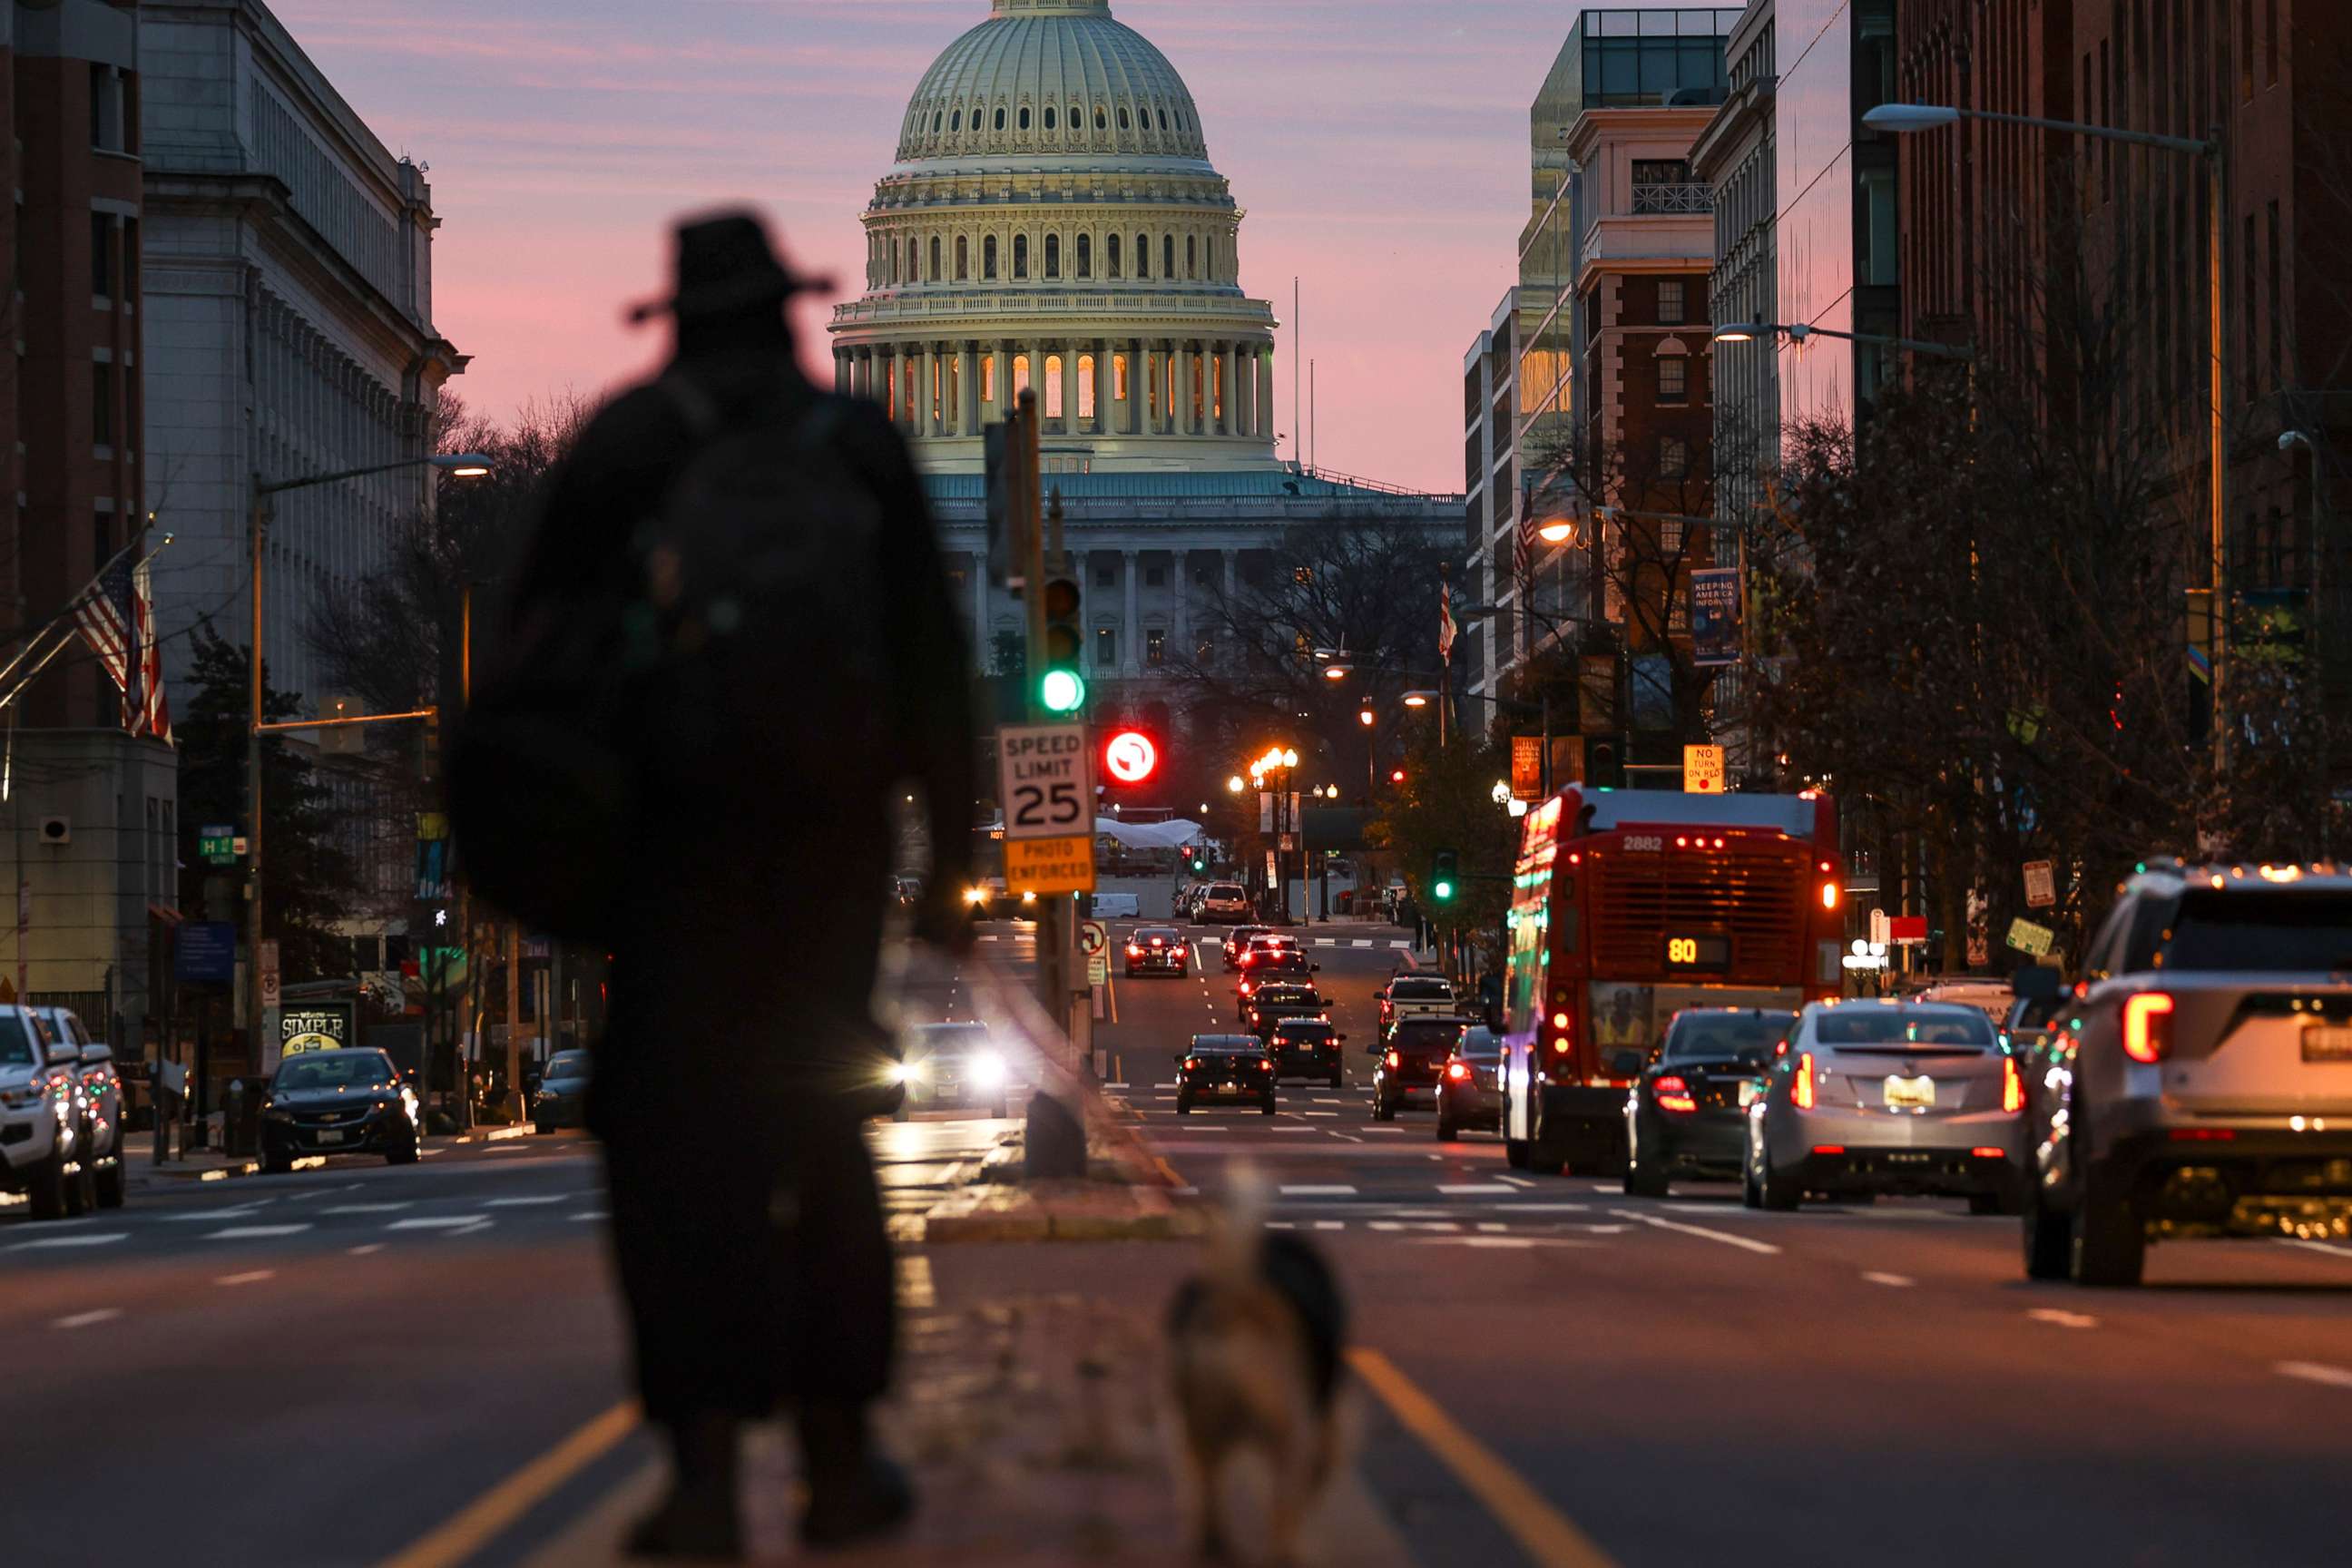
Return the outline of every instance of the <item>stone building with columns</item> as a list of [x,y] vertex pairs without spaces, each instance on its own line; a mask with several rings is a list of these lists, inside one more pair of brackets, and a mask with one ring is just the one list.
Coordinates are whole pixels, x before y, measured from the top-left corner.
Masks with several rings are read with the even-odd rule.
[[880,401],[907,435],[929,487],[984,668],[997,635],[1019,632],[1018,603],[986,582],[982,431],[1034,388],[1043,417],[1041,468],[1065,503],[1067,547],[1083,561],[1089,667],[1099,710],[1174,721],[1159,672],[1216,655],[1203,640],[1211,604],[1272,562],[1286,527],[1382,517],[1418,521],[1454,543],[1463,531],[1461,500],[1314,472],[1276,456],[1274,310],[1241,286],[1241,207],[1212,163],[1193,96],[1169,59],[1100,0],[991,0],[989,16],[949,46],[920,80],[899,127],[896,158],[866,212],[866,292],[836,309],[832,327],[836,387]]

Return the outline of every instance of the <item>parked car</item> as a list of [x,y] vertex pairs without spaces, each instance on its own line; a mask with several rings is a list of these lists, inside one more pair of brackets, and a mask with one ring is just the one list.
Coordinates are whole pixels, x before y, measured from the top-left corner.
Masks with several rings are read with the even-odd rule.
[[906,1121],[914,1110],[960,1106],[982,1110],[999,1120],[1008,1115],[1014,1078],[1007,1054],[995,1044],[990,1026],[982,1023],[935,1023],[919,1026],[909,1032],[902,1059],[892,1071],[906,1091],[894,1112],[895,1120]]
[[1478,1020],[1467,1017],[1424,1015],[1407,1017],[1391,1031],[1385,1043],[1370,1047],[1370,1053],[1381,1060],[1374,1075],[1372,1116],[1377,1121],[1394,1121],[1399,1111],[1420,1102],[1433,1105],[1445,1066],[1469,1029],[1478,1025]]
[[1189,1115],[1196,1105],[1206,1103],[1255,1103],[1265,1115],[1274,1115],[1277,1108],[1275,1062],[1261,1040],[1248,1035],[1200,1035],[1192,1037],[1190,1051],[1180,1057],[1176,1110],[1179,1115]]
[[1240,924],[1249,921],[1252,911],[1246,889],[1239,882],[1221,881],[1209,884],[1202,893],[1197,916],[1202,923],[1220,922]]
[[416,1097],[383,1050],[372,1048],[338,1048],[286,1057],[269,1082],[261,1106],[260,1154],[263,1171],[281,1173],[291,1169],[295,1158],[315,1154],[371,1153],[395,1164],[415,1163],[421,1153],[421,1115]]
[[1344,1087],[1344,1068],[1340,1051],[1347,1037],[1324,1016],[1297,1016],[1276,1019],[1266,1032],[1267,1047],[1273,1058],[1277,1080],[1285,1077],[1306,1077],[1327,1081],[1334,1090]]
[[1488,1027],[1477,1026],[1465,1030],[1452,1055],[1445,1062],[1436,1088],[1436,1136],[1440,1142],[1454,1142],[1465,1128],[1486,1131],[1500,1131],[1503,1101],[1500,1076],[1504,1051],[1499,1037]]
[[87,1109],[79,1080],[79,1047],[53,1035],[31,1008],[0,1004],[0,1190],[25,1193],[34,1219],[55,1219],[88,1212],[98,1205],[96,1173],[83,1159]]
[[1132,893],[1096,893],[1092,900],[1092,917],[1100,920],[1132,920],[1140,918],[1139,896]]
[[37,1005],[32,1009],[57,1040],[73,1045],[79,1053],[77,1067],[86,1113],[82,1132],[82,1163],[91,1170],[98,1207],[122,1207],[127,1196],[127,1174],[121,1152],[125,1121],[123,1084],[109,1045],[93,1037],[73,1009]]
[[531,1112],[535,1131],[543,1136],[560,1128],[584,1126],[591,1070],[590,1053],[583,1048],[558,1052],[550,1058],[543,1077],[532,1099]]
[[2085,952],[2084,985],[2027,1058],[2024,1137],[2032,1178],[2023,1216],[2024,1265],[2029,1277],[2096,1286],[2137,1285],[2151,1238],[2343,1236],[2352,1222],[2352,873],[2312,867],[2172,866],[2133,876]]
[[1679,1010],[1670,1021],[1659,1059],[1642,1071],[1627,1101],[1628,1162],[1622,1186],[1629,1195],[1664,1196],[1676,1176],[1738,1177],[1745,1156],[1747,1110],[1762,1091],[1767,1072],[1795,1027],[1798,1016],[1790,1012],[1769,1009],[1693,1007]]
[[1129,979],[1140,973],[1166,973],[1181,979],[1188,973],[1191,951],[1181,931],[1171,927],[1144,927],[1131,932],[1125,948],[1125,973]]
[[1973,1213],[2013,1212],[2024,1187],[2021,1113],[2024,1093],[2021,1070],[1983,1011],[1965,1004],[1928,1005],[1894,1000],[1858,999],[1808,1005],[1748,1111],[1742,1164],[1745,1201],[1752,1207],[1794,1210],[1808,1193],[1864,1196],[1885,1193],[1965,1195]]

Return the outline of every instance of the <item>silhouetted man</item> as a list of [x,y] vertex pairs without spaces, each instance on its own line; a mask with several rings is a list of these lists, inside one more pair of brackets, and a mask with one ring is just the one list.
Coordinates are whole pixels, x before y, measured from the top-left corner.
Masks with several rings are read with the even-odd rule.
[[894,853],[890,803],[908,779],[925,791],[934,857],[919,929],[947,941],[961,928],[951,900],[968,879],[972,754],[966,651],[918,478],[900,437],[876,405],[818,393],[799,370],[783,307],[807,283],[784,268],[755,218],[730,213],[680,228],[675,296],[635,313],[675,318],[677,354],[659,377],[622,395],[595,417],[558,470],[516,601],[518,646],[530,647],[533,622],[621,593],[662,660],[635,783],[646,818],[627,844],[580,846],[580,853],[626,856],[635,879],[614,939],[612,1027],[598,1049],[588,1121],[605,1144],[618,1268],[630,1310],[643,1405],[674,1447],[675,1487],[630,1542],[641,1556],[740,1557],[736,1448],[740,1423],[789,1406],[796,1415],[811,1495],[802,1531],[812,1544],[844,1544],[888,1531],[912,1508],[905,1478],[868,1444],[866,1410],[887,1385],[894,1337],[891,1259],[861,1126],[887,1063],[871,1005]]

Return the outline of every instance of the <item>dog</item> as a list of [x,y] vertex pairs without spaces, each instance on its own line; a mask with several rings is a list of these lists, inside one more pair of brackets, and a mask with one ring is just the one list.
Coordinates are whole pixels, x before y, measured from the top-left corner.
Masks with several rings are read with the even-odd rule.
[[1340,1458],[1340,1398],[1347,1310],[1336,1279],[1321,1254],[1293,1234],[1265,1229],[1263,1186],[1244,1181],[1213,1236],[1204,1267],[1179,1287],[1169,1315],[1170,1375],[1179,1458],[1193,1508],[1195,1543],[1203,1560],[1223,1561],[1234,1554],[1227,1507],[1237,1458],[1255,1454],[1261,1462],[1254,1473],[1266,1487],[1265,1543],[1268,1559],[1280,1564],[1295,1561],[1300,1528]]

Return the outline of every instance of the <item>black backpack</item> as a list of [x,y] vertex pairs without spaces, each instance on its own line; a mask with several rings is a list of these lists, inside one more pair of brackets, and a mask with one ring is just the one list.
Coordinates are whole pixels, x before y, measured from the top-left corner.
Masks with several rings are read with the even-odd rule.
[[782,803],[884,772],[890,680],[880,624],[882,520],[874,487],[835,441],[849,405],[830,395],[726,409],[676,373],[657,383],[685,417],[696,447],[626,554],[587,599],[522,629],[496,672],[478,684],[455,741],[449,804],[462,872],[474,891],[540,931],[570,940],[609,941],[625,931],[629,899],[644,886],[638,847],[682,778],[760,779]]

